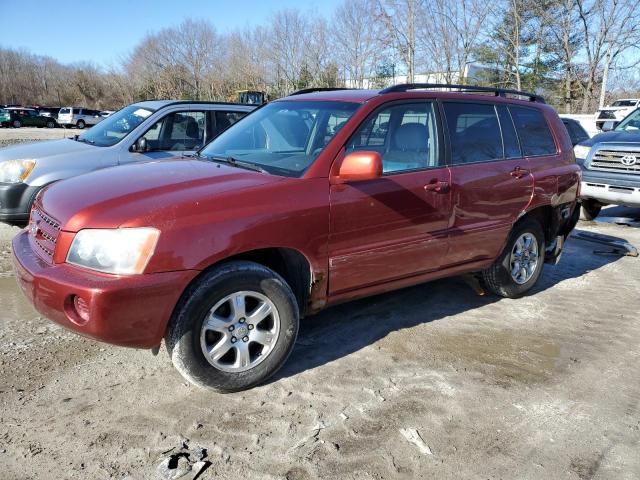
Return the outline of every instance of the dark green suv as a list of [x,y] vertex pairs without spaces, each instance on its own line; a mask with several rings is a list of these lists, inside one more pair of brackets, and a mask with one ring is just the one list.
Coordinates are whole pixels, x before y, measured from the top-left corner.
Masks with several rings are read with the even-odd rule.
[[57,126],[57,122],[54,118],[42,115],[39,115],[38,110],[27,108],[7,108],[6,110],[9,114],[10,120],[3,122],[3,126],[6,122],[10,126],[17,128],[24,126],[29,126],[53,128]]

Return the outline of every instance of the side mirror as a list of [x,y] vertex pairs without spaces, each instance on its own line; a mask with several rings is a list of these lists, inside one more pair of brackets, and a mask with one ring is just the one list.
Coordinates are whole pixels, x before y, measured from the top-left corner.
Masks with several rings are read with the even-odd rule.
[[377,152],[373,151],[354,151],[345,156],[340,167],[337,179],[339,183],[344,183],[361,181],[377,179],[381,177],[383,172],[383,168],[381,155]]
[[602,132],[607,132],[612,131],[615,127],[615,122],[611,121],[605,121],[602,127]]
[[148,147],[147,144],[146,138],[140,136],[132,146],[131,150],[134,152],[143,153],[141,152],[146,152]]

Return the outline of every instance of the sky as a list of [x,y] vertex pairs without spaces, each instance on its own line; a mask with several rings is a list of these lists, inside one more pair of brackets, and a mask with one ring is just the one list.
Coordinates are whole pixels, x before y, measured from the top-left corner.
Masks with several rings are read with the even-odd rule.
[[125,55],[146,35],[162,28],[176,25],[186,18],[209,20],[221,34],[239,28],[267,23],[272,12],[286,8],[299,8],[305,11],[315,11],[326,16],[332,13],[339,0],[325,0],[306,2],[298,0],[138,0],[0,0],[0,47],[18,49],[23,48],[35,54],[50,56],[65,64],[88,60],[103,67],[115,64]]

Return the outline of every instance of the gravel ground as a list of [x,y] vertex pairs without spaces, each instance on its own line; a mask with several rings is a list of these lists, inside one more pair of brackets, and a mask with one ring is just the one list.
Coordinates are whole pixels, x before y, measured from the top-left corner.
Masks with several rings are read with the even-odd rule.
[[51,129],[31,127],[23,127],[18,129],[10,128],[0,128],[0,147],[8,146],[13,144],[29,142],[39,140],[62,139],[81,133],[86,130],[58,128]]
[[[150,352],[114,347],[78,337],[41,318],[21,295],[10,270],[10,239],[18,229],[0,226],[0,461],[5,479],[155,479],[182,470],[188,479],[207,466],[200,479],[274,478],[285,479],[337,478],[345,479],[427,478],[448,479],[640,479],[640,294],[640,259],[593,252],[604,248],[572,238],[558,267],[546,266],[539,283],[530,295],[517,301],[477,295],[460,278],[447,279],[335,307],[303,321],[297,345],[285,368],[268,384],[243,393],[221,395],[190,386],[174,371],[164,348],[156,358]],[[640,246],[640,229],[603,222],[579,223],[578,230],[609,234]],[[610,209],[604,215],[640,217],[640,210]]]

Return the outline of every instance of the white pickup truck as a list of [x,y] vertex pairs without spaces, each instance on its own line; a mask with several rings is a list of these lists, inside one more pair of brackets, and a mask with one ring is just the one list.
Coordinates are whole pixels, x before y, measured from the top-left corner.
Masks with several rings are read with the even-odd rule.
[[616,125],[630,113],[637,108],[640,107],[640,99],[619,99],[615,101],[610,105],[602,108],[597,111],[595,116],[596,118],[596,127],[600,132],[605,122],[613,122],[610,127],[614,129]]

